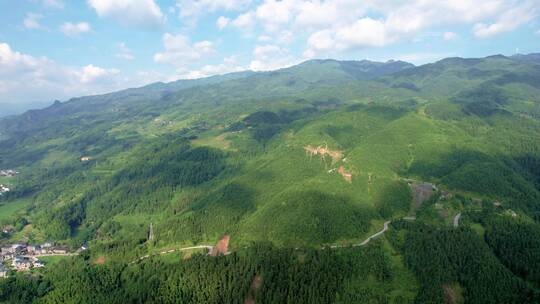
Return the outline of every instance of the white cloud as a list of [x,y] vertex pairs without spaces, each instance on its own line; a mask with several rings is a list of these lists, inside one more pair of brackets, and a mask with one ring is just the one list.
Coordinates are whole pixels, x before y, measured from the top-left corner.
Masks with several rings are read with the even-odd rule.
[[62,0],[42,0],[43,5],[48,6],[46,7],[57,8],[64,8],[64,4]]
[[91,28],[89,24],[85,22],[80,22],[76,23],[66,22],[60,27],[60,31],[69,37],[74,37],[79,35],[83,33],[87,33],[91,31]]
[[266,30],[270,32],[279,30],[278,29],[282,26],[286,24],[291,21],[295,12],[295,8],[300,1],[294,0],[284,0],[280,1],[274,0],[266,0],[255,10],[255,14],[258,19],[262,21],[262,23]]
[[121,42],[116,45],[118,52],[115,56],[118,58],[120,58],[126,60],[132,60],[135,58],[131,50],[127,47],[126,46],[124,42]]
[[26,29],[43,29],[43,27],[40,23],[40,20],[44,17],[40,14],[31,13],[27,13],[25,19],[23,20],[23,24]]
[[81,83],[85,84],[98,82],[98,81],[110,78],[110,76],[119,75],[120,71],[116,69],[106,69],[95,66],[91,64],[83,67],[80,71],[78,75]]
[[64,66],[44,57],[36,57],[15,51],[6,43],[0,43],[0,102],[23,102],[27,101],[63,99],[75,96],[103,93],[120,89],[130,85],[137,85],[142,84],[142,79],[129,79],[121,77],[120,71],[116,69],[107,69],[90,64],[83,67]]
[[540,29],[538,29],[535,33],[536,35],[540,35]]
[[163,25],[165,18],[159,6],[152,0],[88,0],[88,4],[93,8],[94,8],[99,17],[112,18],[124,26],[130,27],[134,27],[151,30],[160,28]]
[[384,21],[376,20],[369,18],[362,18],[350,26],[339,28],[336,32],[336,39],[338,49],[345,49],[357,47],[381,47],[389,44],[397,40],[389,32]]
[[268,42],[272,40],[272,39],[273,38],[268,35],[261,35],[257,37],[257,40],[260,42]]
[[[437,1],[433,0],[397,0],[379,1],[369,0],[365,1],[351,0],[263,0],[231,22],[238,28],[261,28],[265,31],[256,35],[260,37],[279,37],[279,33],[285,30],[292,31],[292,37],[308,37],[306,54],[314,56],[321,52],[338,52],[355,48],[380,47],[406,40],[414,41],[422,33],[436,27],[453,25],[470,26],[477,37],[488,37],[504,32],[511,31],[535,18],[540,7],[540,0],[486,0],[482,1],[470,0]],[[450,39],[450,33],[445,37]]]
[[180,17],[196,17],[202,13],[213,12],[220,10],[232,11],[236,11],[244,9],[248,7],[252,0],[199,0],[195,1],[191,0],[178,0],[176,5],[180,11]]
[[292,55],[289,50],[277,45],[267,44],[265,45],[257,45],[253,50],[253,57],[249,65],[249,69],[255,71],[266,71],[278,69],[291,66],[299,63],[299,60]]
[[231,20],[229,18],[222,16],[221,16],[217,19],[216,24],[216,26],[221,30],[222,30],[229,24]]
[[331,30],[324,30],[313,33],[308,40],[308,51],[305,53],[306,57],[311,57],[318,52],[335,50],[340,51],[357,48],[376,47],[381,47],[394,42],[397,38],[389,32],[384,22],[379,20],[375,20],[370,18],[363,18],[348,26],[345,26]]
[[392,59],[399,60],[400,60],[412,63],[418,65],[424,64],[437,61],[448,57],[457,56],[453,53],[432,53],[427,52],[423,53],[413,53],[409,54],[399,55]]
[[524,24],[527,23],[535,18],[538,12],[539,8],[536,6],[538,2],[530,2],[526,1],[525,3],[516,6],[503,12],[502,13],[495,22],[487,24],[482,22],[476,23],[473,29],[474,35],[479,38],[488,38],[498,34],[512,31]]
[[195,61],[199,60],[204,57],[209,55],[215,53],[212,42],[206,40],[192,43],[188,37],[183,35],[174,35],[167,33],[163,35],[164,52],[156,53],[154,56],[154,61],[158,63],[170,64],[181,70],[185,69]]
[[307,57],[310,57],[315,54],[315,51],[332,49],[334,47],[335,41],[332,30],[322,30],[317,32],[316,32],[311,35],[308,40],[308,44],[310,52]]
[[458,35],[456,33],[452,32],[444,32],[442,36],[443,36],[443,39],[447,41],[454,40],[458,38]]
[[214,65],[205,65],[199,69],[191,71],[186,74],[179,76],[182,78],[191,79],[195,79],[200,78],[217,75],[221,75],[233,72],[237,72],[246,70],[246,68],[238,65],[234,57],[229,57],[224,59],[222,63]]
[[252,12],[248,12],[240,15],[232,21],[232,25],[240,29],[246,30],[250,30],[255,24],[254,14]]
[[262,46],[256,46],[254,50],[253,51],[253,55],[258,58],[262,58],[270,56],[277,53],[281,52],[282,50],[279,46],[275,45],[264,45]]

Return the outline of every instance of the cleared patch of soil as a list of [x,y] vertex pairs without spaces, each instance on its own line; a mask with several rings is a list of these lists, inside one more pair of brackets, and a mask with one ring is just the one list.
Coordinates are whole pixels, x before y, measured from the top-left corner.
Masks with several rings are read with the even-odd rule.
[[326,156],[328,156],[332,158],[332,163],[335,163],[339,161],[343,158],[343,152],[339,150],[330,150],[326,144],[325,147],[321,146],[314,147],[314,146],[309,145],[304,147],[304,149],[307,155],[311,157],[314,155],[320,155],[322,159]]
[[411,186],[413,197],[413,199],[417,208],[421,206],[424,202],[428,200],[433,196],[434,192],[434,185],[429,183],[413,183]]
[[455,292],[450,286],[446,285],[444,285],[443,288],[444,292],[445,304],[455,304],[457,303],[457,299],[458,297]]
[[107,259],[103,256],[101,256],[97,258],[95,262],[95,264],[100,265],[101,265],[105,264],[106,260]]
[[338,172],[344,179],[346,181],[350,183],[352,182],[352,173],[346,171],[344,167],[342,166],[340,166],[338,170]]
[[212,249],[210,255],[213,256],[224,255],[228,254],[228,247],[230,239],[230,236],[228,235],[224,235]]

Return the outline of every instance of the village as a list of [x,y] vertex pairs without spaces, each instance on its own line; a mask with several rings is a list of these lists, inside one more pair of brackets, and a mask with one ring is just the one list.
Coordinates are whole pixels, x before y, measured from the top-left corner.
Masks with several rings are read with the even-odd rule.
[[[19,172],[9,169],[4,169],[0,170],[0,177],[13,177],[20,173]],[[10,191],[12,191],[11,190],[8,185],[2,184],[0,184],[0,196],[1,196]]]
[[0,196],[1,196],[6,193],[10,191],[11,190],[7,185],[1,184],[0,185]]
[[15,176],[20,173],[14,170],[8,169],[2,169],[4,170],[0,170],[0,177],[13,177]]
[[84,246],[75,252],[70,252],[68,248],[61,246],[56,246],[51,243],[44,243],[40,245],[30,245],[22,243],[18,243],[16,244],[10,244],[0,245],[0,278],[6,278],[10,271],[27,271],[34,268],[40,268],[45,267],[45,263],[39,259],[39,257],[54,256],[69,256],[76,255],[81,251],[86,249]]

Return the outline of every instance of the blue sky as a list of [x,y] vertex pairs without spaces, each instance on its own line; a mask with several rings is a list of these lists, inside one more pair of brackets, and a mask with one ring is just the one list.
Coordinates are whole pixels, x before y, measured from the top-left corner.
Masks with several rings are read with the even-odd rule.
[[0,0],[0,103],[22,103],[39,100],[67,99],[76,96],[101,93],[158,81],[170,81],[182,78],[195,78],[243,70],[270,70],[288,66],[313,58],[366,59],[382,61],[398,59],[421,64],[452,56],[479,57],[489,55],[540,52],[540,0],[407,0],[281,0],[72,0]]

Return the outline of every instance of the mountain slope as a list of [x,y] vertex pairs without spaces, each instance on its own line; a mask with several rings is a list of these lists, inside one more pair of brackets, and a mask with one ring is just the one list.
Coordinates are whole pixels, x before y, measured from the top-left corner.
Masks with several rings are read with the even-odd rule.
[[[5,140],[0,143],[3,167],[20,167],[25,179],[7,199],[32,197],[35,207],[28,217],[46,238],[84,241],[99,238],[101,229],[124,218],[143,216],[147,225],[156,220],[161,243],[198,241],[215,238],[224,233],[234,233],[233,242],[267,239],[279,244],[304,244],[346,242],[361,239],[375,223],[389,217],[412,212],[408,186],[400,179],[406,177],[437,182],[451,189],[496,197],[535,216],[540,208],[530,202],[539,198],[537,183],[527,181],[536,170],[524,167],[523,160],[534,158],[538,150],[538,123],[535,119],[537,103],[526,98],[537,95],[531,77],[540,73],[538,66],[524,63],[522,58],[493,56],[481,59],[451,58],[420,67],[401,62],[342,62],[331,60],[317,60],[274,72],[234,74],[199,80],[160,84],[104,95],[76,99],[2,121]],[[306,151],[320,146],[329,149],[327,155],[310,155]],[[504,129],[511,124],[528,132],[520,137]],[[173,179],[175,174],[200,181],[192,184]],[[529,95],[513,90],[516,85],[527,88]],[[194,161],[180,162],[187,155],[193,155]],[[477,183],[479,176],[490,177],[484,183]],[[81,156],[90,157],[91,162],[79,162]],[[507,179],[494,172],[505,172]]]

